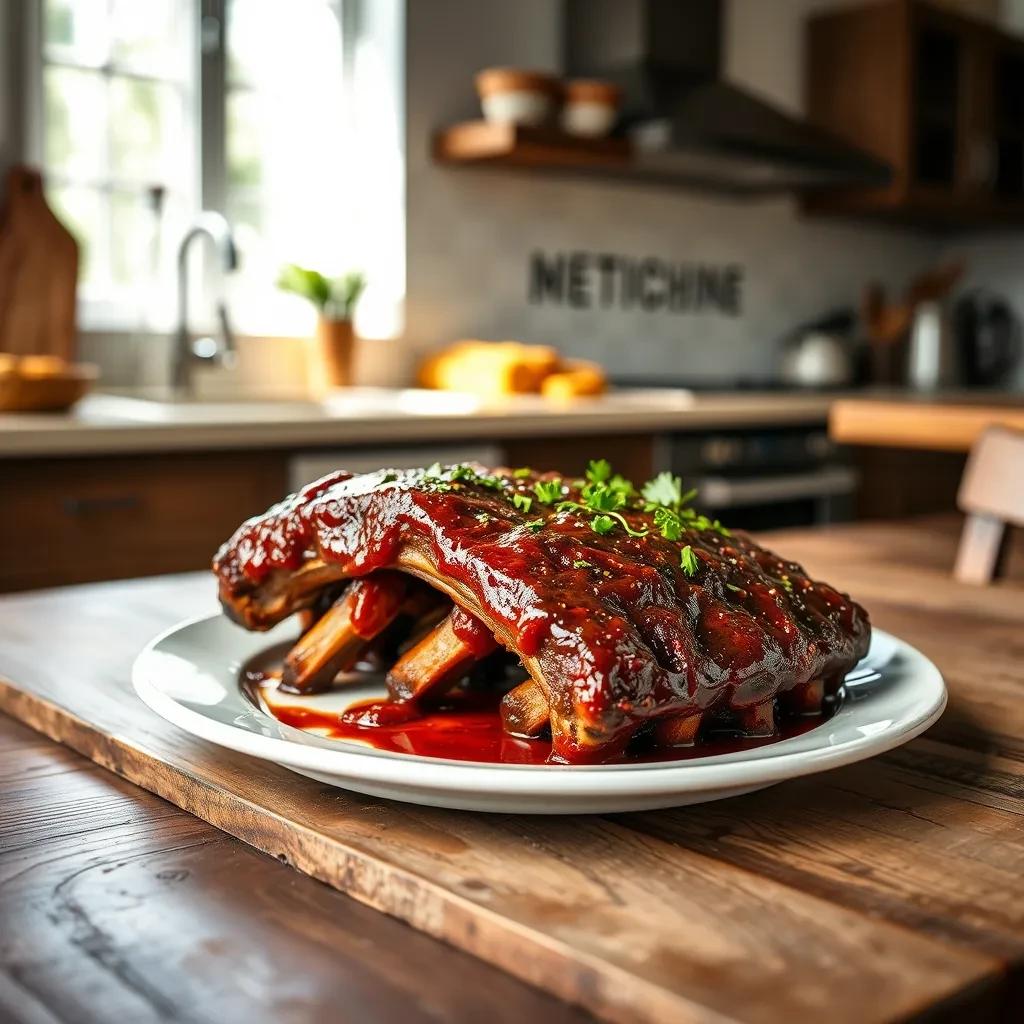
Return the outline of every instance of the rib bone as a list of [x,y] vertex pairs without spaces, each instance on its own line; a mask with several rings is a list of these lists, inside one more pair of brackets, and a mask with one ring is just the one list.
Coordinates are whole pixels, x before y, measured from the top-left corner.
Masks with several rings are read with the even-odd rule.
[[474,662],[497,646],[492,636],[488,641],[478,638],[463,638],[455,631],[459,615],[466,619],[465,613],[456,608],[451,611],[438,625],[400,657],[387,676],[387,685],[394,699],[402,701],[417,700],[432,691],[439,690],[457,681]]
[[821,714],[825,691],[824,680],[819,677],[798,685],[780,695],[780,701],[788,713],[796,715],[816,715]]
[[506,694],[501,703],[501,716],[505,731],[515,735],[527,737],[537,737],[549,724],[550,710],[547,697],[541,685],[531,678],[522,683]]
[[658,746],[691,746],[695,744],[698,732],[703,716],[699,714],[681,715],[663,719],[655,724],[654,731],[655,741]]
[[355,580],[332,606],[296,643],[285,658],[281,688],[287,692],[308,693],[328,688],[337,673],[351,667],[370,641],[386,627],[398,613],[405,590],[405,583],[398,574],[381,573],[372,577]]
[[773,700],[768,700],[753,706],[737,711],[736,715],[740,732],[748,738],[775,736],[777,730]]

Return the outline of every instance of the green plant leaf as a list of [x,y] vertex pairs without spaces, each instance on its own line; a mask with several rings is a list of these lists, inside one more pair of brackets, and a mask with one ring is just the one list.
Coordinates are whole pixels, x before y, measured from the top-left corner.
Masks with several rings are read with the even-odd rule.
[[325,276],[314,270],[302,267],[296,264],[287,264],[281,270],[276,284],[281,290],[293,293],[313,303],[319,311],[323,312],[331,296],[331,284]]

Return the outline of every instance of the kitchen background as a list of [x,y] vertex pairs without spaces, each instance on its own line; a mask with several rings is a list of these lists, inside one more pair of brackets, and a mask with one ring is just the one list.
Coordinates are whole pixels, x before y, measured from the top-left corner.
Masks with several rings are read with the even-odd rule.
[[[16,549],[0,557],[0,590],[200,568],[236,523],[326,470],[466,460],[541,465],[577,475],[596,454],[639,481],[668,468],[700,488],[702,505],[737,526],[755,529],[952,509],[967,450],[985,424],[1023,422],[1024,210],[1024,0],[290,0],[8,0],[0,5],[0,170],[12,170],[0,233],[0,487],[0,528],[50,516],[48,562]],[[494,111],[477,73],[490,67],[549,104],[551,79],[603,68],[599,48],[630,37],[616,18],[665,22],[646,42],[658,60],[702,62],[704,78],[679,77],[664,119],[683,140],[663,153],[640,145],[666,111],[652,109],[608,138],[571,135],[550,121],[511,129]],[[813,163],[819,189],[735,195],[730,174],[778,171],[780,137],[803,175]],[[621,291],[644,267],[674,278],[684,296],[674,309]],[[787,113],[738,116],[734,84]],[[732,113],[694,116],[694,95],[730,99]],[[707,143],[717,164],[695,188],[693,154]],[[205,490],[214,480],[231,498],[211,509]],[[1001,352],[994,372],[972,372],[987,351]],[[858,181],[821,183],[839,165]],[[38,200],[41,192],[74,241]]]
[[[482,66],[506,65],[558,71],[563,48],[560,0],[381,2],[359,5],[358,42],[353,28],[348,79],[338,81],[355,103],[355,111],[325,95],[320,116],[306,137],[309,149],[279,171],[301,173],[301,190],[319,198],[317,258],[365,266],[371,285],[363,333],[390,336],[390,344],[361,344],[358,375],[365,383],[403,383],[411,380],[416,356],[460,337],[514,338],[557,345],[564,353],[599,360],[616,376],[728,383],[736,378],[767,382],[777,376],[780,342],[789,330],[839,306],[856,306],[865,281],[876,278],[896,294],[913,274],[957,255],[967,259],[963,288],[986,285],[1024,306],[1023,234],[1010,230],[947,231],[803,214],[794,196],[735,199],[687,189],[447,167],[431,159],[430,138],[438,128],[478,115],[472,77]],[[742,268],[742,309],[738,315],[590,308],[528,302],[530,256],[538,250],[548,254],[582,252]],[[804,22],[811,13],[852,4],[845,0],[732,0],[724,5],[723,70],[727,77],[798,115],[804,111]],[[0,70],[7,85],[0,108],[0,164],[39,156],[40,108],[27,94],[34,58],[22,44],[35,0],[14,0],[0,7]],[[81,318],[84,357],[98,360],[111,384],[159,383],[168,361],[153,308],[135,313],[129,330],[108,331],[94,304]],[[286,236],[256,271],[242,241],[249,285],[235,288],[231,310],[245,335],[302,334],[312,325],[299,303],[273,295],[272,277],[278,263],[301,256]],[[308,33],[275,33],[264,13],[263,38],[248,57],[258,57],[271,40],[285,68],[344,59],[341,49],[311,48]],[[1024,20],[1021,0],[959,0],[949,5],[1012,29]],[[172,289],[170,259],[162,263],[164,293]],[[293,205],[283,215],[311,217],[310,206]],[[331,82],[333,65],[312,82]],[[1024,370],[1018,369],[1013,385],[1024,386]],[[301,148],[303,138],[296,132],[287,141]],[[134,303],[154,291],[135,290]]]
[[[472,116],[474,99],[465,86],[479,67],[497,64],[558,69],[562,44],[558,2],[531,0],[512,4],[445,0],[408,6],[408,319],[410,343],[427,347],[436,340],[469,335],[548,341],[575,355],[601,361],[615,374],[725,382],[736,377],[766,380],[778,372],[779,340],[792,327],[841,305],[856,302],[861,285],[871,276],[899,286],[939,256],[943,243],[918,231],[803,217],[794,197],[731,199],[681,189],[452,170],[434,163],[422,141],[437,127]],[[720,265],[736,263],[743,268],[743,310],[739,316],[592,309],[588,311],[527,303],[527,269],[532,251],[556,253],[576,250]],[[796,113],[801,113],[803,25],[808,12],[828,5],[810,0],[734,0],[726,6],[723,67],[728,77]]]

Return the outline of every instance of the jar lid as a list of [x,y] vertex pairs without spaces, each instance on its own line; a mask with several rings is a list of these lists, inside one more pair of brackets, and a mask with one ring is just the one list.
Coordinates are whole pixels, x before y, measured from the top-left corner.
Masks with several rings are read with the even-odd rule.
[[560,81],[554,76],[544,72],[513,68],[499,68],[482,69],[475,77],[477,92],[482,96],[500,92],[519,91],[543,92],[553,94],[560,92]]
[[565,85],[565,93],[567,101],[601,103],[618,107],[621,97],[621,90],[619,86],[609,81],[594,79],[576,79],[568,81]]

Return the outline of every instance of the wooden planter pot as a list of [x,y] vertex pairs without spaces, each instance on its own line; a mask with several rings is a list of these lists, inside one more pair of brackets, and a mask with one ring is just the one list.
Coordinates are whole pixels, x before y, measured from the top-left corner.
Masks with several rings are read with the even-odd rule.
[[311,365],[311,383],[315,392],[322,393],[336,388],[348,386],[352,383],[352,375],[354,340],[353,326],[351,320],[338,320],[322,317],[318,320]]

